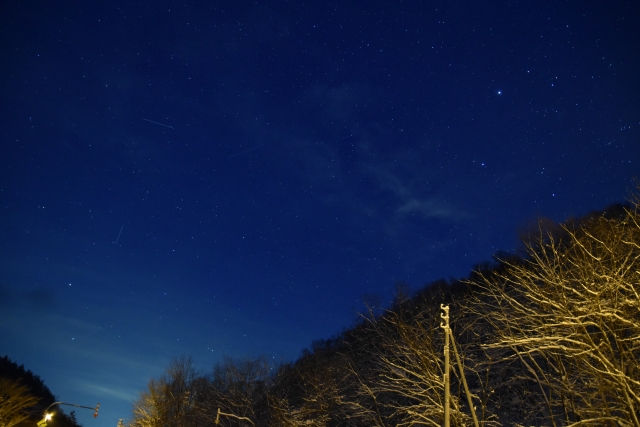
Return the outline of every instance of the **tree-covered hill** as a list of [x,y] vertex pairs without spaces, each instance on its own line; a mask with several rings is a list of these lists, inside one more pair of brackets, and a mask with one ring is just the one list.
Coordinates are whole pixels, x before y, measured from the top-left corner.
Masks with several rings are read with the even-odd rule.
[[477,266],[465,279],[436,281],[412,294],[402,285],[388,310],[370,310],[357,324],[331,339],[315,341],[296,361],[275,366],[266,358],[242,360],[226,359],[209,373],[200,372],[189,358],[175,359],[161,378],[152,380],[135,405],[131,427],[204,426],[215,421],[227,426],[382,426],[442,425],[445,409],[443,306],[448,306],[451,329],[451,426],[473,425],[471,409],[462,379],[464,374],[479,423],[484,426],[500,425],[573,426],[640,426],[640,204],[637,198],[628,204],[615,206],[558,224],[543,220],[522,232],[522,247],[512,253],[498,253],[492,261]]

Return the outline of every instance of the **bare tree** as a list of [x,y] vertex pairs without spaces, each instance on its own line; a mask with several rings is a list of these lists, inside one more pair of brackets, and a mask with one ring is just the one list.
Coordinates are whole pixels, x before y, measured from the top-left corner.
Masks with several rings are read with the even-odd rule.
[[267,358],[235,360],[228,357],[215,366],[211,375],[206,376],[196,369],[193,362],[190,358],[183,357],[172,361],[164,374],[158,379],[153,379],[149,382],[147,391],[142,393],[134,406],[134,418],[129,427],[187,427],[208,426],[214,423],[225,426],[246,425],[259,426],[268,421],[267,387],[272,373],[272,365]]
[[227,357],[220,363],[214,366],[213,371],[208,379],[207,391],[203,397],[202,408],[209,414],[212,408],[215,412],[219,409],[225,413],[232,414],[236,417],[219,418],[222,425],[262,425],[268,422],[268,408],[267,391],[274,373],[273,363],[265,356],[255,358],[237,359]]
[[283,388],[282,379],[279,387],[275,388],[269,397],[273,424],[284,427],[307,426],[345,425],[350,416],[346,406],[346,389],[348,385],[348,373],[346,369],[347,360],[340,353],[329,351],[320,356],[316,355],[301,358],[295,366],[288,365],[281,367],[282,372],[280,377],[288,377],[290,386]]
[[[355,373],[360,384],[360,394],[362,398],[369,397],[369,404],[360,404],[362,415],[368,417],[374,425],[388,425],[407,426],[420,425],[441,426],[444,418],[444,390],[443,333],[439,323],[440,319],[439,312],[425,309],[408,317],[397,311],[389,312],[384,316],[370,319],[370,325],[377,333],[380,345],[373,371],[369,373]],[[459,392],[451,398],[452,409],[451,413],[452,425],[464,425],[470,423],[470,417],[461,410]]]
[[537,238],[526,243],[527,259],[522,262],[505,262],[501,270],[490,273],[478,273],[470,283],[477,291],[472,308],[491,328],[493,337],[483,345],[486,350],[504,350],[502,362],[514,361],[519,364],[526,380],[536,382],[544,408],[532,408],[554,425],[580,426],[593,425],[639,426],[640,397],[640,228],[637,203],[619,218],[593,217],[578,225],[564,225],[561,231],[540,232]]
[[31,394],[29,388],[21,384],[20,381],[11,381],[4,378],[0,378],[0,427],[12,427],[30,418],[31,414],[30,409],[38,403],[39,399]]
[[334,381],[326,377],[322,378],[307,371],[300,379],[304,382],[298,391],[299,395],[295,398],[280,394],[269,394],[270,409],[274,425],[284,427],[297,427],[301,426],[324,427],[330,423],[333,414],[332,407],[339,403],[340,397]]
[[139,398],[134,404],[133,412],[134,418],[130,424],[131,427],[181,427],[197,425],[200,414],[200,408],[197,400],[200,396],[201,384],[199,374],[191,358],[183,357],[173,360],[167,370],[158,380],[154,379],[150,380],[147,391],[142,393]]

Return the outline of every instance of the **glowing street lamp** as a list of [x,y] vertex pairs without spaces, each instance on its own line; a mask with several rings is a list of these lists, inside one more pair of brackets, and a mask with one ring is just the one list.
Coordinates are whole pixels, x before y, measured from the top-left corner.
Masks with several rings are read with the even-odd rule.
[[46,427],[48,421],[50,421],[54,414],[48,411],[55,405],[65,405],[94,410],[94,418],[98,417],[98,411],[100,406],[99,402],[95,407],[91,407],[74,404],[61,402],[55,402],[49,405],[45,411],[44,418],[36,424],[39,427]]
[[53,415],[52,413],[45,412],[44,418],[40,421],[37,424],[38,427],[44,427],[46,426],[48,421],[50,421]]

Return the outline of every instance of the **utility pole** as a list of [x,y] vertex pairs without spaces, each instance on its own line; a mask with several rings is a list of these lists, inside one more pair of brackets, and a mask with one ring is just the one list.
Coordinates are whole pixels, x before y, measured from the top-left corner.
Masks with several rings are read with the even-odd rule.
[[444,427],[449,427],[450,423],[450,407],[450,367],[449,354],[450,339],[453,346],[454,352],[459,370],[460,370],[460,377],[464,387],[465,392],[472,416],[475,427],[479,426],[478,420],[474,408],[471,394],[469,391],[464,372],[464,367],[459,356],[449,322],[449,305],[445,306],[441,303],[441,309],[445,313],[440,315],[445,322],[440,325],[445,330],[445,345],[444,350],[445,362],[444,385],[445,390],[444,403]]
[[472,397],[471,393],[469,391],[464,371],[464,367],[459,356],[456,345],[454,337],[450,329],[449,332],[451,335],[451,341],[456,359],[457,364],[460,371],[460,377],[462,381],[470,410],[472,415],[475,427],[479,427],[478,421],[473,404]]
[[441,317],[444,321],[440,326],[444,329],[445,337],[444,355],[445,357],[444,384],[444,427],[450,427],[450,421],[449,406],[450,396],[449,355],[449,338],[450,334],[449,317],[449,306],[440,305],[445,314],[441,313]]

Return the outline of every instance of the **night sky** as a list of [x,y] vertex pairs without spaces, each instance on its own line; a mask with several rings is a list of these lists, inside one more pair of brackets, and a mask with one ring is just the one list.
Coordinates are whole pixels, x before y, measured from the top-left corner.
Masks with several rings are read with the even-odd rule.
[[518,248],[518,235],[540,216],[560,221],[627,200],[640,174],[640,4],[636,1],[349,1],[214,1],[208,2],[128,1],[58,2],[26,1],[4,3],[0,15],[0,138],[0,353],[38,374],[61,401],[90,406],[101,403],[100,416],[94,421],[90,410],[75,411],[84,427],[115,427],[119,418],[131,419],[131,404],[150,378],[161,374],[173,356],[190,355],[206,371],[224,356],[251,357],[264,354],[277,360],[293,361],[315,339],[328,338],[353,324],[368,301],[390,302],[396,282],[404,281],[414,290],[439,278],[462,277],[497,251]]

